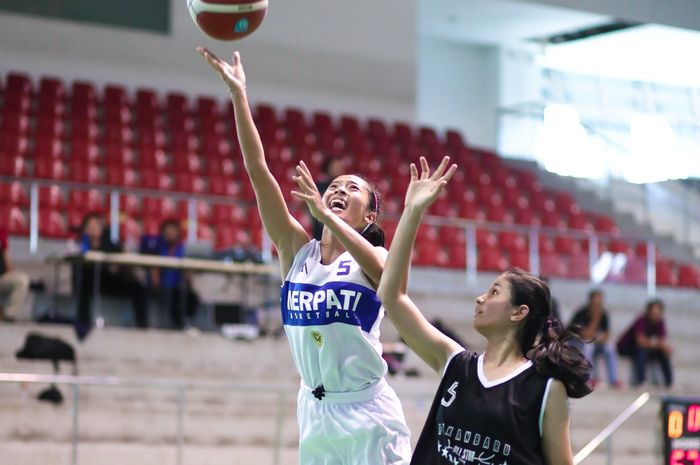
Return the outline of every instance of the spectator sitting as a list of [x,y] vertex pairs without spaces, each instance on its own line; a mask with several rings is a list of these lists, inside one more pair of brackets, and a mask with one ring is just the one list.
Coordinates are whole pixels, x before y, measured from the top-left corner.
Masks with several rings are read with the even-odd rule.
[[673,350],[668,343],[664,315],[665,304],[659,299],[653,299],[648,302],[644,313],[637,318],[627,331],[620,337],[617,347],[620,355],[630,356],[633,362],[633,386],[641,386],[646,381],[646,370],[648,362],[655,361],[659,363],[663,374],[665,387],[671,387],[673,380],[672,370],[670,359]]
[[[134,274],[132,268],[123,268],[115,265],[103,264],[100,269],[100,292],[107,295],[118,296],[129,296],[132,301],[135,323],[137,327],[143,328],[147,327],[147,301],[144,287]],[[84,337],[92,326],[91,300],[94,292],[94,277],[95,263],[81,262],[74,267],[74,289],[78,290],[77,328],[79,337]],[[81,230],[82,234],[80,244],[81,252],[86,252],[91,250],[107,252],[122,252],[121,247],[110,240],[109,229],[105,227],[103,216],[98,213],[88,213],[83,219]]]
[[8,234],[6,230],[0,226],[0,295],[6,298],[4,307],[0,304],[0,321],[8,322],[12,322],[25,315],[22,314],[25,308],[28,295],[30,280],[27,274],[14,268],[9,255],[9,247]]
[[[185,326],[184,316],[191,321],[194,317],[199,301],[198,297],[191,285],[191,274],[180,270],[151,268],[149,274],[150,286],[159,296],[169,310],[174,328],[182,330]],[[146,236],[142,241],[141,253],[148,253],[156,255],[182,258],[184,256],[185,246],[182,239],[182,229],[178,220],[170,219],[164,221],[160,226],[160,235],[156,237]]]
[[594,384],[597,378],[597,359],[602,355],[604,356],[608,375],[608,382],[612,387],[617,388],[621,386],[617,376],[617,363],[616,354],[610,343],[609,322],[608,315],[603,305],[603,293],[599,290],[593,290],[589,292],[588,303],[576,312],[569,326],[570,330],[578,334],[583,342],[583,352],[593,365]]

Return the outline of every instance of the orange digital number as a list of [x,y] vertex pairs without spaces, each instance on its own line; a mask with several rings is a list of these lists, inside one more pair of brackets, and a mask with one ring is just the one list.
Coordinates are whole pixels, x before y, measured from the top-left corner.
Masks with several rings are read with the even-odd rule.
[[672,439],[678,438],[682,435],[683,431],[683,412],[676,410],[674,410],[668,413],[668,437]]

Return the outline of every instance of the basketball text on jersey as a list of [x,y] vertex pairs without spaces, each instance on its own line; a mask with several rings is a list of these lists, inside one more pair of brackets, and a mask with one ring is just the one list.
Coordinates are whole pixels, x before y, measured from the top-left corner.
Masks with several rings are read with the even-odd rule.
[[285,325],[296,326],[308,326],[327,325],[333,323],[343,323],[361,327],[364,331],[368,332],[376,321],[381,305],[372,289],[356,284],[345,282],[328,282],[321,285],[302,283],[295,283],[287,281],[283,286],[281,304],[283,321]]
[[510,454],[511,446],[489,436],[483,436],[479,433],[467,430],[463,430],[457,426],[450,425],[445,423],[438,423],[438,435],[437,450],[440,457],[455,465],[477,464],[486,465],[507,465],[507,458]]

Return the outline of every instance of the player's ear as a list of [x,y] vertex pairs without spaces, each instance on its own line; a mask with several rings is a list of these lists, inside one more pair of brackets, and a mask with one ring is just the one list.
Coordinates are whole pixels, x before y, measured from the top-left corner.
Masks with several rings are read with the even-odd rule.
[[516,322],[517,322],[521,321],[525,319],[529,313],[529,307],[526,305],[521,305],[519,306],[514,308],[513,312],[510,317],[511,321]]
[[368,211],[365,215],[365,221],[369,224],[375,223],[377,219],[377,213],[373,211]]

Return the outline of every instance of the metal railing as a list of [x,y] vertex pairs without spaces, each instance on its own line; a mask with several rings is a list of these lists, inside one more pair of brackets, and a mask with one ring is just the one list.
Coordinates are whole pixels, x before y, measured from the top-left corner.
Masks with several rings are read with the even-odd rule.
[[181,380],[161,379],[128,379],[113,377],[27,374],[23,373],[0,373],[0,382],[67,385],[71,386],[72,401],[71,406],[71,465],[79,464],[78,455],[79,436],[78,431],[80,390],[80,386],[99,386],[129,388],[140,388],[169,390],[177,392],[176,438],[175,442],[176,454],[176,465],[182,465],[183,461],[185,414],[187,399],[186,394],[191,391],[221,391],[243,393],[270,394],[276,395],[278,400],[275,424],[273,464],[277,465],[281,463],[281,450],[283,434],[284,412],[283,406],[286,399],[291,396],[296,396],[297,388],[290,386],[273,386],[262,384],[246,384],[211,382],[190,382]]
[[615,432],[632,416],[648,402],[652,398],[648,392],[644,392],[624,410],[587,444],[574,456],[574,464],[578,465],[584,460],[603,443],[607,442],[607,464],[611,465],[613,461],[612,450],[612,437]]
[[[80,386],[96,386],[159,389],[175,391],[177,395],[176,437],[175,445],[176,451],[176,465],[182,465],[184,444],[185,414],[187,399],[186,394],[191,391],[217,391],[264,394],[273,394],[277,396],[277,408],[275,419],[273,465],[281,464],[281,453],[285,415],[284,404],[287,398],[296,396],[297,388],[292,386],[274,386],[262,384],[248,384],[209,382],[190,382],[181,380],[161,379],[128,379],[113,377],[28,374],[22,373],[0,373],[0,382],[15,383],[53,384],[70,385],[72,395],[71,418],[71,465],[79,464],[78,451],[79,439],[78,435]],[[644,392],[574,456],[574,464],[578,465],[602,444],[607,442],[607,464],[612,465],[612,435],[632,416],[651,399],[651,394]],[[433,397],[433,393],[402,393],[402,398],[420,399],[428,401]]]

